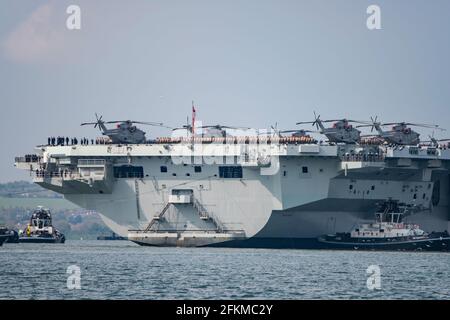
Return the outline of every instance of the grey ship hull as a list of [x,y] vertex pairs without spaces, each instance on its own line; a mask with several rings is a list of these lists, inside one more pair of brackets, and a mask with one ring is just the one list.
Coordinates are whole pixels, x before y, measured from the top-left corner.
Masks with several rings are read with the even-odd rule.
[[[338,232],[349,232],[357,222],[370,221],[373,216],[369,211],[379,200],[354,201],[338,199],[327,199],[314,204],[307,205],[302,208],[296,208],[285,210],[273,211],[269,219],[263,228],[251,238],[222,241],[215,243],[192,242],[187,244],[183,243],[155,243],[148,239],[133,242],[145,246],[203,246],[237,248],[301,249],[349,249],[349,246],[331,246],[318,240],[321,236]],[[432,212],[425,212],[416,214],[409,219],[428,232],[442,232],[450,230],[447,207],[435,207]],[[414,250],[418,247],[407,248],[403,246],[397,247],[393,246],[384,250]],[[348,208],[344,211],[320,211],[321,208]],[[434,246],[431,250],[441,249]],[[377,250],[383,249],[379,247]]]
[[[349,232],[355,224],[372,219],[377,203],[390,199],[421,208],[410,220],[427,232],[442,232],[450,229],[449,186],[450,150],[442,150],[436,155],[426,149],[414,150],[383,147],[383,157],[368,160],[362,158],[348,159],[344,155],[356,149],[373,151],[374,147],[284,144],[269,146],[277,156],[272,156],[269,168],[260,163],[257,156],[247,157],[239,163],[240,176],[222,176],[224,164],[212,164],[174,163],[173,155],[183,149],[191,153],[190,145],[171,145],[160,144],[127,146],[114,145],[73,147],[46,147],[42,159],[50,159],[49,167],[57,172],[61,167],[72,172],[63,177],[45,175],[36,177],[35,182],[48,189],[64,194],[65,198],[81,207],[98,212],[113,232],[142,245],[169,246],[214,246],[280,248],[317,248],[322,246],[317,239],[321,236],[338,232]],[[235,153],[237,158],[244,151],[251,154],[250,145],[223,145],[219,144],[210,146],[229,155]],[[115,168],[141,168],[143,174],[139,177],[116,175]],[[30,164],[25,162],[23,169],[29,168]]]

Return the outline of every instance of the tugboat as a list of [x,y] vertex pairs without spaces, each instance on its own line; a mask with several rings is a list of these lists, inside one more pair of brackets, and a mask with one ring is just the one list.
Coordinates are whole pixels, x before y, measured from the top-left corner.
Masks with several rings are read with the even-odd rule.
[[20,233],[19,238],[19,243],[65,243],[65,237],[62,233],[55,229],[52,225],[52,219],[51,214],[49,210],[42,207],[38,207],[33,213],[29,223],[25,231]]
[[359,224],[349,233],[338,233],[331,235],[327,235],[317,238],[327,249],[371,250],[410,251],[450,251],[450,236],[447,231],[427,233],[421,229],[417,224],[408,224],[403,222],[405,216],[409,215],[416,209],[412,207],[400,204],[396,201],[389,200],[383,203],[375,213],[375,221],[370,223],[365,223]]

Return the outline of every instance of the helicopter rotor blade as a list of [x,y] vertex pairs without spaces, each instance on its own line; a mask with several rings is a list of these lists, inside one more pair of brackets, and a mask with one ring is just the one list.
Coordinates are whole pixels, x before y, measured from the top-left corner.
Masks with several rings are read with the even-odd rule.
[[135,121],[131,121],[132,123],[137,124],[149,125],[154,126],[160,126],[164,127],[164,124],[159,122],[147,122]]
[[299,132],[303,132],[300,130],[282,130],[284,131],[280,131],[280,133],[284,133]]
[[99,127],[99,130],[102,131],[102,130],[100,126],[105,122],[102,120],[102,116],[99,117],[97,113],[95,113],[96,121],[97,122],[85,122],[80,124],[80,126],[93,125],[95,129],[96,128]]
[[294,130],[287,130],[279,131],[279,133],[319,133],[319,131],[309,130],[305,130],[299,129],[301,130],[297,129],[298,130],[292,129]]
[[120,120],[116,120],[114,121],[106,121],[105,123],[109,124],[113,124],[118,123],[128,122],[130,120],[126,120],[118,121]]
[[145,122],[137,121],[133,121],[131,122],[139,124],[154,125],[163,125],[163,123],[157,122]]
[[331,122],[344,121],[348,121],[345,119],[332,119],[330,120],[321,120],[321,122],[327,122],[325,123]]
[[280,132],[278,132],[278,130],[272,125],[271,124],[271,129],[272,129],[274,134],[278,134],[280,137]]
[[191,132],[192,132],[192,126],[188,124],[186,125],[181,126],[183,127],[172,128],[173,131],[178,130],[187,130]]
[[123,123],[140,124],[154,126],[159,126],[168,128],[173,129],[170,127],[166,126],[162,123],[158,122],[145,122],[141,121],[125,120],[115,120],[111,121],[103,122],[108,124]]
[[214,128],[219,130],[224,129],[244,130],[248,130],[252,128],[249,127],[247,127],[231,126],[221,125],[217,124],[218,125],[208,125],[198,127],[200,128]]
[[386,123],[380,124],[384,126],[389,125],[407,125],[411,126],[429,128],[436,129],[440,130],[445,131],[445,129],[439,127],[439,125],[427,124],[418,123],[402,122],[388,122],[390,123]]
[[183,127],[172,128],[172,131],[181,130],[189,130],[189,128],[183,126]]
[[314,113],[315,120],[312,125],[313,127],[315,124],[317,131],[319,128],[319,121],[321,121],[320,118],[320,114],[316,116],[315,110]]

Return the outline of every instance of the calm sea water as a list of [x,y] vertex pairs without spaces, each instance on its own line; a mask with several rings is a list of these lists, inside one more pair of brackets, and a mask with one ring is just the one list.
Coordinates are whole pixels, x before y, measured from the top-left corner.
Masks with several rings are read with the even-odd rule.
[[[361,252],[290,250],[198,248],[163,248],[141,247],[126,241],[69,241],[62,245],[6,244],[0,247],[0,299],[220,299],[438,299],[450,299],[450,253]],[[371,290],[367,288],[367,269],[369,265],[379,265],[381,272],[381,290]],[[81,271],[81,289],[69,290],[67,286],[67,268],[71,265],[77,265]]]

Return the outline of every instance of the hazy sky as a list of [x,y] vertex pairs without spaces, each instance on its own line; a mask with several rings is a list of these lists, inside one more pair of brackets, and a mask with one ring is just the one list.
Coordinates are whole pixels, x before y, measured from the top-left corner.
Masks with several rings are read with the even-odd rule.
[[[315,109],[324,118],[345,117],[363,120],[377,114],[382,121],[413,121],[439,124],[450,129],[450,36],[450,0],[421,1],[403,0],[388,1],[338,0],[321,1],[283,0],[209,0],[105,1],[93,0],[49,1],[1,0],[0,5],[0,101],[2,115],[1,134],[0,182],[27,178],[27,174],[13,167],[14,156],[32,153],[35,145],[46,142],[49,135],[87,136],[94,137],[99,133],[90,127],[79,127],[80,122],[93,120],[95,111],[110,120],[125,119],[163,122],[170,126],[182,125],[190,111],[191,99],[196,101],[199,118],[205,123],[218,123],[266,128],[275,122],[283,129],[295,129],[295,122],[310,120]],[[369,31],[366,26],[366,9],[371,3],[381,6],[382,30]],[[81,30],[70,31],[66,28],[67,8],[71,3],[81,6]],[[170,134],[164,130],[148,127],[148,137]]]

